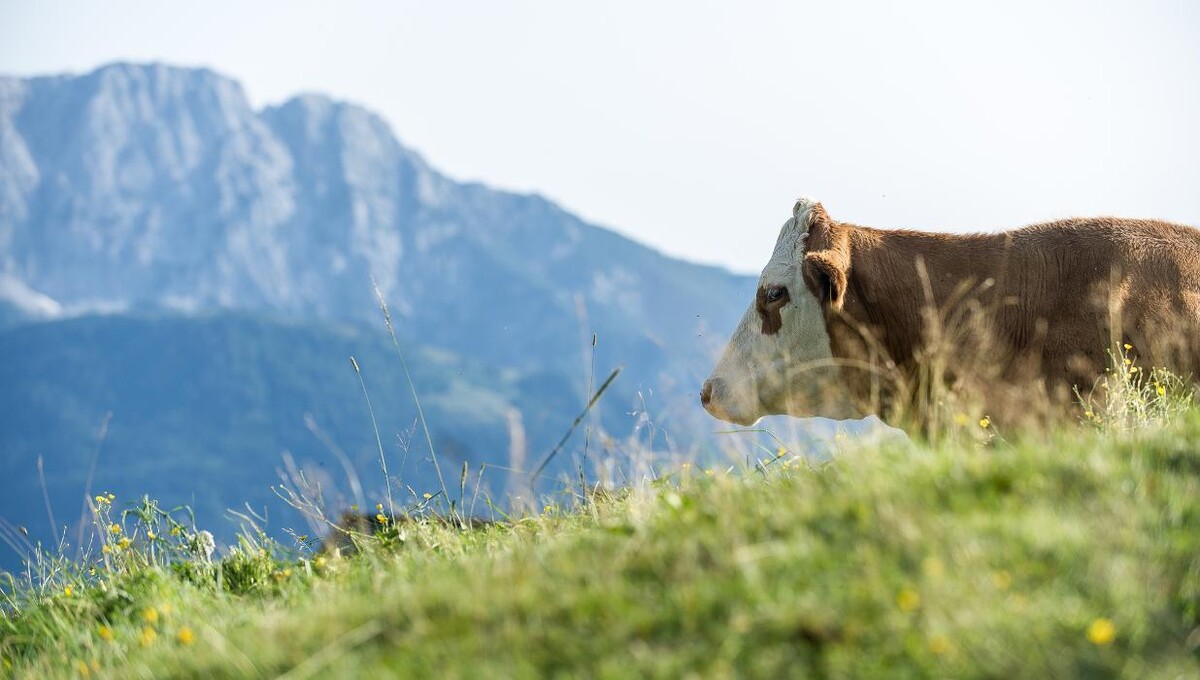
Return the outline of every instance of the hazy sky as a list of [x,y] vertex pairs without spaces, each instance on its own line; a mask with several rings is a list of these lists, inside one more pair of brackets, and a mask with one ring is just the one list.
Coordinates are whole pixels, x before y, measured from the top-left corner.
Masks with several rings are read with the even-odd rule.
[[367,106],[389,120],[400,139],[453,178],[479,180],[501,188],[540,192],[582,216],[680,256],[755,272],[764,264],[795,195],[818,197],[835,218],[876,226],[989,230],[1075,214],[1109,213],[1159,217],[1200,225],[1200,2],[787,2],[252,2],[69,2],[0,0],[0,71],[17,75],[85,71],[115,59],[209,66],[241,81],[256,105],[277,102],[301,91],[320,91]]

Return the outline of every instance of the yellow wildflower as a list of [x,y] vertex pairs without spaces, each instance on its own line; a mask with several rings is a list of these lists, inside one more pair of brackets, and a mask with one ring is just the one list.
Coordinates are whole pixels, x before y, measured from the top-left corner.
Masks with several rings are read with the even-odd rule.
[[151,626],[144,626],[139,637],[139,641],[142,646],[148,646],[154,642],[157,637],[156,631]]
[[156,624],[159,619],[159,612],[153,607],[148,607],[143,610],[142,617],[144,621],[150,624]]
[[313,565],[316,569],[320,570],[325,568],[327,561],[324,556],[317,556],[313,561]]
[[979,424],[981,428],[986,429],[990,426],[991,422],[989,417],[985,415],[979,420]]
[[65,586],[63,591],[65,596],[70,598],[73,594],[73,588],[69,586]]
[[157,536],[157,534],[152,530],[148,530],[147,533],[147,539],[151,541],[152,541],[156,540]]
[[1132,345],[1126,342],[1123,346],[1126,351],[1133,349]]
[[1164,396],[1166,391],[1164,386],[1160,385],[1159,384],[1156,388],[1156,394],[1161,397]]
[[922,562],[922,570],[927,577],[934,578],[939,578],[943,576],[945,572],[945,567],[943,562],[937,557],[927,557]]
[[896,600],[897,606],[904,612],[911,612],[916,610],[920,605],[920,597],[917,592],[909,588],[903,588],[897,595]]
[[994,587],[999,590],[1005,590],[1011,585],[1012,579],[1011,574],[1005,570],[1000,570],[992,573],[991,578]]
[[431,499],[432,497],[433,496],[429,493],[427,492],[423,494],[423,498],[427,500]]
[[1087,639],[1095,645],[1100,646],[1111,644],[1115,640],[1116,631],[1114,623],[1109,618],[1098,618],[1091,623],[1087,630]]
[[383,504],[381,503],[377,503],[376,508],[378,511],[382,511],[383,509]]
[[193,643],[195,639],[195,635],[189,627],[182,627],[177,634],[177,641],[183,645],[189,645]]
[[109,526],[109,530],[111,534],[116,535],[120,535],[122,532],[122,528],[119,524],[115,523],[111,523]]
[[112,549],[110,545],[106,544],[101,547],[101,549],[102,553],[107,554],[111,553]]
[[389,522],[389,518],[383,514],[379,512],[375,517],[378,522],[385,525]]
[[112,641],[114,638],[114,633],[110,627],[102,625],[97,628],[97,633],[100,638],[105,641]]
[[118,540],[117,544],[118,548],[123,549],[129,548],[132,542],[128,537],[123,537]]
[[181,533],[181,527],[177,525],[171,528],[170,533],[173,536],[179,536]]
[[934,635],[929,639],[928,644],[930,651],[937,656],[945,656],[953,651],[953,647],[948,638],[943,635]]

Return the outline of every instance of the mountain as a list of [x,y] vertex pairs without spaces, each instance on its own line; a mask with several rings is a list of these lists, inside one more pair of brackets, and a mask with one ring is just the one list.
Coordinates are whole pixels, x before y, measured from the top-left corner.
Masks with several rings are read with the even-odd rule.
[[[367,378],[389,410],[382,436],[389,454],[415,415],[371,284],[376,280],[421,391],[428,388],[434,443],[472,466],[508,464],[508,412],[520,413],[532,459],[551,449],[586,401],[587,389],[617,366],[625,366],[592,423],[600,431],[627,434],[654,422],[655,446],[694,447],[716,426],[695,404],[696,388],[752,292],[752,279],[674,259],[585,221],[544,198],[453,181],[400,142],[381,118],[363,108],[311,93],[256,111],[237,82],[209,70],[117,63],[82,75],[0,79],[0,396],[8,407],[1,416],[0,469],[24,490],[0,504],[0,516],[13,523],[50,529],[26,484],[36,483],[36,456],[43,456],[53,502],[76,508],[83,491],[80,467],[96,448],[99,423],[111,412],[111,424],[101,447],[99,475],[125,470],[121,489],[162,489],[165,502],[196,502],[206,522],[243,500],[262,500],[285,450],[303,461],[328,460],[328,447],[304,427],[307,412],[365,475],[379,458],[361,390],[346,358],[357,351],[387,370]],[[579,453],[574,440],[561,457],[560,471]]]
[[[730,325],[724,312],[743,303],[745,278],[668,258],[606,230],[585,223],[542,197],[511,194],[447,179],[398,141],[380,117],[358,107],[311,94],[256,112],[237,83],[209,71],[116,64],[83,76],[0,80],[0,157],[5,159],[0,201],[0,271],[70,313],[153,308],[191,312],[215,309],[262,310],[309,317],[375,321],[379,316],[368,282],[374,276],[401,326],[413,334],[502,363],[529,367],[580,338],[577,296],[595,321],[614,333],[641,336],[672,349],[695,337],[696,315],[720,309],[721,329]],[[513,332],[534,325],[541,333]]]

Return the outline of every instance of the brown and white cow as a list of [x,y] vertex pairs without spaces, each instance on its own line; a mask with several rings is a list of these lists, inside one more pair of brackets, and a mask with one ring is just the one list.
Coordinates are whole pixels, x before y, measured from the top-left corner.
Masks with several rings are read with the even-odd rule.
[[1184,376],[1200,377],[1200,229],[1157,221],[1108,218],[1068,219],[995,234],[958,235],[869,228],[833,221],[818,202],[801,198],[781,231],[773,254],[761,276],[755,298],[701,392],[701,402],[714,417],[745,425],[771,414],[838,417],[886,412],[899,401],[910,400],[930,379],[949,384],[985,375],[980,391],[998,393],[1007,387],[1030,393],[1030,388],[1059,401],[1069,398],[1074,387],[1089,389],[1109,364],[1109,352],[1126,344],[1133,346],[1141,364],[1167,367]]

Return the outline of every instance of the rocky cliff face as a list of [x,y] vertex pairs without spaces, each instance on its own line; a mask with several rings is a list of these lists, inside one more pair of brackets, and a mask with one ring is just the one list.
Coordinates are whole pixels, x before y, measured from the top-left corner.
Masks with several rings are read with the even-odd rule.
[[356,320],[379,318],[369,281],[374,276],[404,331],[506,363],[527,364],[525,354],[551,352],[580,337],[580,310],[616,343],[639,337],[686,354],[714,318],[724,327],[742,300],[744,280],[719,270],[673,260],[581,220],[539,196],[516,195],[447,179],[398,141],[380,117],[358,107],[307,94],[259,112],[251,109],[239,84],[209,71],[121,64],[82,76],[0,80],[0,273],[8,283],[0,294],[34,314],[153,308],[195,312],[214,309],[262,310],[289,315]]
[[[77,507],[92,451],[104,451],[95,483],[122,493],[162,492],[172,504],[194,498],[200,520],[212,526],[239,499],[265,502],[281,453],[339,471],[327,447],[305,428],[310,416],[325,427],[322,437],[343,447],[364,480],[378,479],[378,450],[347,355],[357,353],[376,401],[386,450],[411,462],[404,483],[429,484],[429,452],[408,435],[416,416],[394,359],[370,281],[375,280],[390,306],[396,330],[417,366],[417,387],[428,404],[435,445],[452,464],[493,465],[487,484],[503,489],[493,466],[510,464],[509,429],[515,412],[525,431],[529,466],[554,445],[586,400],[587,383],[621,364],[625,369],[595,413],[592,427],[666,444],[687,447],[717,427],[696,404],[697,387],[752,291],[752,279],[670,258],[576,217],[548,200],[450,180],[398,141],[382,119],[359,107],[308,94],[256,112],[237,83],[211,71],[120,63],[79,76],[0,80],[0,347],[0,467],[8,482],[30,493],[0,499],[0,519],[38,527],[36,459],[43,455],[53,503]],[[561,469],[576,471],[574,442],[560,456]],[[99,423],[106,423],[106,441],[97,449]]]

